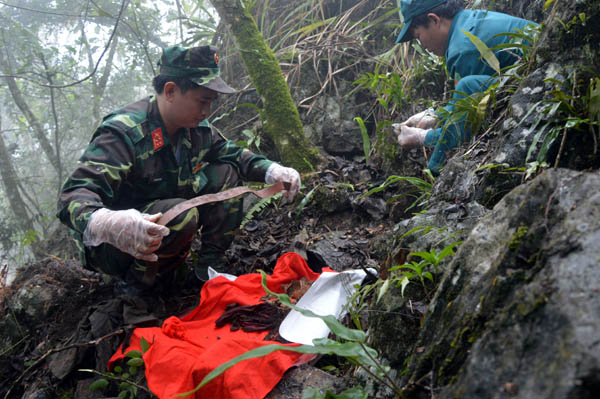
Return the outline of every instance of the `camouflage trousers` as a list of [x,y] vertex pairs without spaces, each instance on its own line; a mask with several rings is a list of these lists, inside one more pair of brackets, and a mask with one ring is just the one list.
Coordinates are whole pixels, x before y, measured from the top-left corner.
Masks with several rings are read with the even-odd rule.
[[[190,251],[192,242],[197,232],[201,237],[202,247],[197,255],[198,261],[196,275],[201,279],[207,279],[206,269],[209,265],[220,271],[227,271],[224,262],[224,253],[233,240],[233,231],[238,228],[243,218],[243,209],[242,198],[195,207],[182,213],[167,224],[171,233],[163,239],[161,245],[155,253],[158,255],[159,279],[169,278],[178,267],[183,264]],[[140,279],[147,262],[139,260],[109,244],[102,244],[96,247],[86,247],[86,263],[92,269],[123,278],[127,275],[137,275],[136,279]],[[235,168],[227,164],[211,164],[206,167],[207,184],[198,195],[220,192],[239,185],[241,181]],[[164,213],[186,199],[173,198],[153,201],[138,208],[141,212],[149,214]]]

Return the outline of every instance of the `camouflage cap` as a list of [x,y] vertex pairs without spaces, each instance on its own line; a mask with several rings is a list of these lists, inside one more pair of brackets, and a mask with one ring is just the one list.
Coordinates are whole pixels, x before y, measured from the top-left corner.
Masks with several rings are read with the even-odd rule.
[[199,85],[221,93],[235,93],[234,89],[228,86],[220,76],[220,69],[218,65],[219,60],[218,49],[213,46],[204,46],[188,48],[177,46],[171,46],[164,49],[161,57],[158,63],[160,74],[165,76],[186,78]]
[[448,0],[398,0],[398,4],[401,10],[400,14],[403,24],[402,29],[396,41],[396,43],[408,41],[412,39],[412,34],[408,31],[412,23],[412,19],[417,16],[428,12],[434,8],[446,2]]

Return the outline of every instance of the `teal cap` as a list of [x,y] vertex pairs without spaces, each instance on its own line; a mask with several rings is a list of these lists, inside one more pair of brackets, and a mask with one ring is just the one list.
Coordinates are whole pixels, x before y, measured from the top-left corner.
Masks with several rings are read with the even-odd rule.
[[235,93],[234,89],[228,86],[220,76],[219,60],[218,49],[213,46],[204,46],[188,48],[177,46],[171,46],[164,49],[161,57],[158,63],[159,69],[159,73],[164,76],[186,78],[199,85],[221,93]]
[[412,38],[412,34],[407,34],[412,22],[412,19],[417,16],[427,12],[440,5],[446,2],[448,0],[397,0],[401,10],[400,15],[403,25],[402,29],[395,43],[410,41]]

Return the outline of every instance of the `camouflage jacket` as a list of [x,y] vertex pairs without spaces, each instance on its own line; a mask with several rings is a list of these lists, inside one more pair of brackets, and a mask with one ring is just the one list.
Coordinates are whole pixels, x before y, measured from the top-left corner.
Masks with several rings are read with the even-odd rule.
[[177,157],[162,122],[155,97],[149,97],[109,114],[95,132],[76,169],[63,185],[58,204],[58,218],[77,233],[78,239],[85,230],[91,214],[99,208],[105,207],[113,210],[139,208],[153,200],[173,198],[191,198],[197,196],[209,179],[202,170],[210,163],[227,163],[234,166],[243,180],[264,181],[265,172],[273,162],[240,147],[226,139],[205,121],[196,128],[181,130]]

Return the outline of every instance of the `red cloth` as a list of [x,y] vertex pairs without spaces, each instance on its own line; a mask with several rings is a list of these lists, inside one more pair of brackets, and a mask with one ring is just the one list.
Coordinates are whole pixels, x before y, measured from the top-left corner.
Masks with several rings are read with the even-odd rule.
[[[262,341],[268,332],[256,332],[230,331],[229,325],[219,328],[215,328],[215,321],[222,314],[229,303],[236,302],[242,305],[255,305],[265,293],[261,283],[261,274],[240,275],[234,282],[221,276],[204,283],[199,306],[181,319],[173,316],[164,321],[162,328],[138,328],[134,330],[129,346],[125,351],[140,350],[140,341],[143,336],[150,344],[149,350],[143,355],[148,386],[152,392],[160,398],[173,398],[176,394],[192,391],[208,373],[223,363],[254,348],[275,343],[271,341]],[[196,392],[196,398],[227,399],[233,398],[262,399],[279,381],[287,369],[297,363],[302,354],[286,351],[276,351],[262,358],[248,359],[237,364]],[[283,292],[282,285],[305,277],[313,282],[319,275],[311,270],[301,256],[291,252],[283,255],[279,258],[272,276],[267,277],[267,285],[272,291]],[[109,361],[109,369],[115,361],[124,357],[120,348]]]

